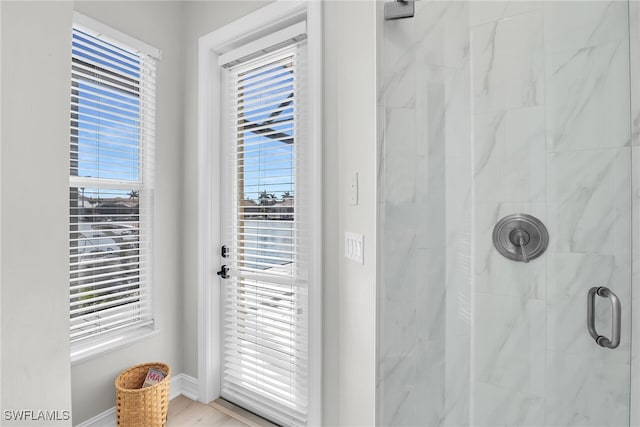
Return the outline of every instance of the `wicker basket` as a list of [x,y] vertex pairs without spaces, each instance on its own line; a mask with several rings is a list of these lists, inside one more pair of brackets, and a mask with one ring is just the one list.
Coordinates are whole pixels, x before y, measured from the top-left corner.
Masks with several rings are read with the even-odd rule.
[[[158,362],[152,362],[134,366],[121,373],[115,381],[116,395],[117,425],[121,427],[162,427],[166,424],[169,401],[170,367],[166,364]],[[149,368],[156,368],[167,373],[166,378],[152,386],[141,388]]]

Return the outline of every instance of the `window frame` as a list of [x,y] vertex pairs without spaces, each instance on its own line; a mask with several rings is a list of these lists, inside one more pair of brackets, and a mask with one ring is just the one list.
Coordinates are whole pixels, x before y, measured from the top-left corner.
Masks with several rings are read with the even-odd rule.
[[[155,114],[144,110],[146,105],[150,104],[149,96],[155,96],[156,87],[145,87],[141,85],[139,91],[140,121],[136,127],[151,129],[151,132],[140,132],[139,142],[138,181],[132,181],[104,178],[77,177],[69,173],[70,198],[74,188],[87,187],[101,190],[129,188],[147,194],[139,199],[138,223],[140,228],[138,240],[140,257],[145,256],[145,260],[139,259],[138,271],[146,271],[146,276],[138,282],[141,290],[145,290],[145,300],[143,304],[149,311],[149,318],[138,325],[108,332],[98,336],[88,337],[70,345],[70,359],[72,365],[85,361],[154,335],[158,332],[154,320],[156,316],[153,302],[154,284],[153,280],[154,204],[155,176],[154,172],[155,142]],[[135,54],[141,58],[140,72],[146,71],[141,62],[161,59],[161,51],[132,37],[84,15],[74,12],[73,21],[73,28],[113,45]],[[73,156],[70,145],[69,157],[70,165],[73,165]],[[72,102],[70,106],[70,113],[73,118],[75,108]],[[69,215],[69,232],[71,233],[72,220]],[[137,82],[141,83],[147,80],[141,76]],[[121,78],[132,79],[123,73]],[[72,131],[70,142],[75,137]],[[107,74],[114,74],[110,70]],[[72,270],[70,265],[70,279]]]

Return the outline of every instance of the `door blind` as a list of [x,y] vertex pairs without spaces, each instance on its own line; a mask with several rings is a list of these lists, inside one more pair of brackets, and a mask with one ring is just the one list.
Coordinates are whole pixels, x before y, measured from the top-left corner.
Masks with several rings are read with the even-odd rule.
[[224,260],[228,268],[229,280],[223,280],[223,312],[222,397],[282,425],[303,425],[307,424],[308,388],[308,252],[309,223],[306,219],[305,141],[303,129],[304,123],[305,41],[277,50],[228,69],[225,73],[225,97],[228,101],[224,140],[226,176],[224,180],[230,206],[223,212],[223,236],[229,248],[228,258]]
[[153,161],[155,116],[155,60],[134,50],[106,40],[84,28],[74,28],[72,38],[70,177],[70,334],[72,345],[111,334],[148,325],[153,322],[150,291],[153,179]]

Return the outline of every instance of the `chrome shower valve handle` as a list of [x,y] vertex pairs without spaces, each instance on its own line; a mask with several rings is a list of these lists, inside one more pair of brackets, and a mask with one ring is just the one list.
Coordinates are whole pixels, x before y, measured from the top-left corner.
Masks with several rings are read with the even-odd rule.
[[493,233],[493,244],[500,254],[511,260],[527,263],[543,254],[547,248],[549,240],[549,236],[546,228],[542,222],[531,215],[521,213],[519,214],[511,214],[501,219],[494,228]]
[[518,243],[518,245],[520,248],[523,261],[523,262],[527,263],[529,262],[527,253],[525,248],[525,244],[523,238],[519,238]]
[[513,245],[519,247],[522,259],[523,262],[528,263],[529,261],[529,257],[526,250],[525,246],[531,241],[530,236],[527,232],[519,228],[515,228],[509,235],[509,239]]

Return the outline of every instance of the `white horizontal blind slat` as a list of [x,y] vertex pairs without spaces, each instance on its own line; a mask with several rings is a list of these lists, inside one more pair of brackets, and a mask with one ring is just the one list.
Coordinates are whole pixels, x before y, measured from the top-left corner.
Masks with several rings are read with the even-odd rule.
[[72,339],[77,338],[81,338],[86,339],[91,337],[90,332],[96,328],[103,329],[109,325],[120,325],[135,326],[136,323],[143,323],[148,324],[153,321],[150,318],[150,312],[146,310],[144,305],[137,302],[115,306],[102,310],[98,313],[86,313],[71,320],[71,328]]
[[[279,387],[283,386],[288,387],[290,373],[289,369],[281,369],[269,362],[256,358],[244,357],[234,362],[227,365],[228,369],[227,372],[240,378],[246,373],[250,373],[250,375],[261,376],[267,381]],[[307,386],[307,382],[300,382],[298,387],[296,387],[298,392],[304,392],[304,390]],[[265,371],[268,372],[268,376],[261,373]]]
[[300,187],[300,177],[306,168],[298,162],[299,145],[306,143],[297,130],[300,125],[298,79],[299,52],[302,41],[227,69],[223,87],[227,104],[224,135],[224,154],[229,207],[223,214],[223,236],[230,250],[226,261],[230,278],[223,281],[222,319],[223,323],[222,396],[281,425],[305,425],[307,421],[308,381],[308,292],[307,288],[309,237],[308,225],[299,212],[298,194],[309,187]]
[[153,320],[150,285],[152,266],[150,257],[152,221],[155,119],[155,59],[97,37],[85,27],[81,30],[74,27],[71,45],[72,52],[70,142],[69,244],[70,286],[70,334],[72,345],[84,342],[93,342],[101,337],[152,324]]
[[284,404],[276,405],[268,405],[264,403],[264,394],[263,390],[254,388],[249,386],[244,388],[236,387],[232,384],[223,386],[222,393],[227,396],[227,399],[232,401],[241,406],[254,408],[254,412],[268,419],[287,419],[289,425],[306,425],[306,405],[301,404],[304,402],[296,402],[298,406],[305,410],[303,413],[299,412],[294,412],[289,409],[283,410]]
[[[104,100],[108,100],[113,101],[113,105],[120,107],[124,109],[135,110],[139,105],[144,106],[152,110],[155,110],[155,99],[152,97],[140,100],[138,99],[136,94],[128,94],[125,92],[118,92],[117,95],[109,95],[109,92],[105,93],[100,86],[90,81],[86,81],[82,88],[72,84],[70,88],[75,92],[71,95],[76,98],[78,94],[85,95],[89,98],[97,96]],[[76,83],[81,81],[72,77],[72,83]],[[75,91],[79,92],[76,94]]]

